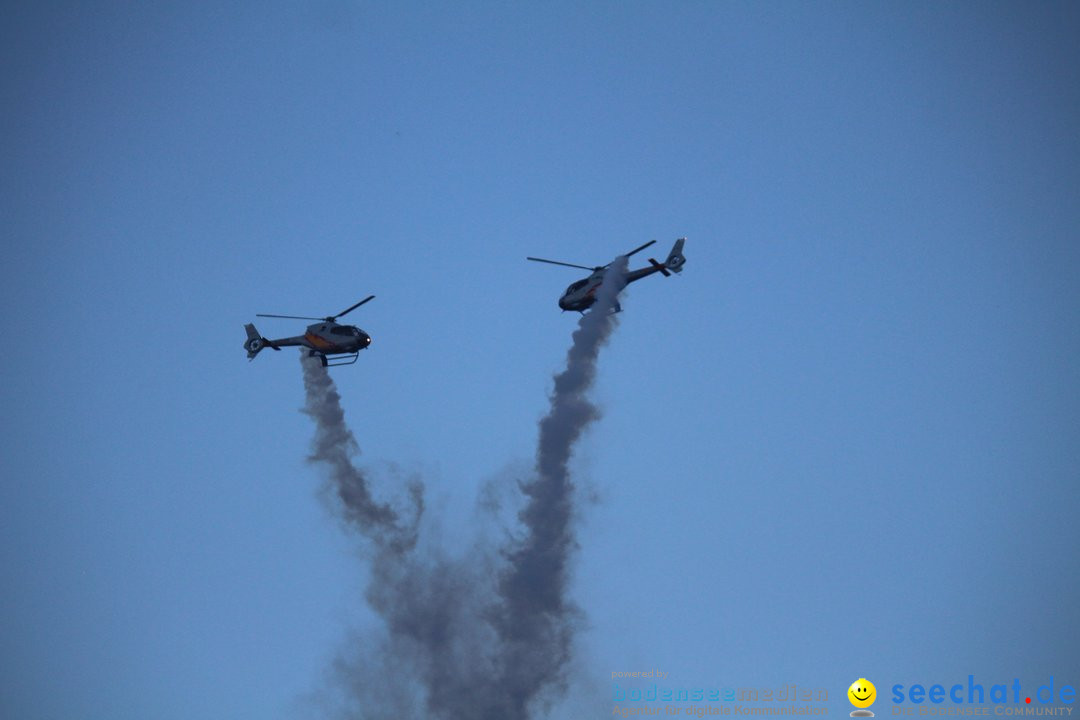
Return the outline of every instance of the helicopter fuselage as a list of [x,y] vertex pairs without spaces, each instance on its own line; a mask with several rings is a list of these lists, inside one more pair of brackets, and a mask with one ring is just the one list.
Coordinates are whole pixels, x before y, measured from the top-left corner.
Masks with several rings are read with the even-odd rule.
[[355,353],[366,348],[371,344],[371,337],[358,327],[325,322],[309,325],[303,337],[303,344],[320,353],[327,354]]
[[330,354],[354,353],[369,347],[372,338],[366,333],[357,327],[323,323],[309,326],[305,335],[271,340],[266,340],[266,346],[273,348],[293,346],[305,346],[318,353]]
[[[603,282],[606,268],[598,268],[589,277],[572,283],[566,290],[558,302],[559,307],[563,310],[583,312],[596,303],[596,294]],[[663,266],[655,265],[627,272],[625,283],[629,284],[657,272],[661,272]]]

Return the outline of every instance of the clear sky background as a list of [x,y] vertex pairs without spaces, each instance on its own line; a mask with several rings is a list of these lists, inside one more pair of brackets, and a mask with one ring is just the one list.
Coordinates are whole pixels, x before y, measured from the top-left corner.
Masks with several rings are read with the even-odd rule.
[[[0,13],[0,213],[3,236],[0,291],[6,340],[0,387],[0,716],[25,719],[307,718],[350,631],[378,624],[361,599],[368,575],[359,548],[319,493],[324,473],[305,462],[312,434],[295,350],[244,359],[242,325],[259,313],[331,315],[373,292],[378,298],[348,317],[375,338],[356,365],[331,371],[379,495],[392,498],[412,475],[427,483],[431,536],[462,550],[477,531],[476,498],[528,471],[541,415],[577,318],[555,302],[580,271],[525,262],[526,255],[597,265],[654,237],[661,260],[676,237],[688,236],[682,278],[649,278],[628,288],[618,330],[602,354],[595,396],[605,413],[577,451],[581,524],[572,595],[586,617],[571,675],[576,688],[552,717],[606,717],[612,672],[663,668],[676,686],[805,684],[830,688],[832,714],[847,713],[844,690],[861,675],[878,684],[952,682],[1080,683],[1080,48],[1080,7],[1073,3],[360,3],[329,0],[306,3],[7,3]],[[304,322],[260,319],[270,338],[297,334]]]

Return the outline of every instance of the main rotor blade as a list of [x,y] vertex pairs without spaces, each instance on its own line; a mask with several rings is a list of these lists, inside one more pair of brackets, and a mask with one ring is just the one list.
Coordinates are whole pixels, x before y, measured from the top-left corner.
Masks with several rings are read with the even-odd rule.
[[654,239],[629,252],[624,255],[625,257],[629,257],[642,250],[658,242]]
[[591,271],[595,269],[595,268],[562,262],[532,257],[527,257],[527,260],[540,262],[583,269]]
[[371,295],[338,314],[332,317],[335,319],[344,315],[375,298],[375,295]]
[[270,314],[256,314],[256,316],[262,317],[279,318],[292,319],[315,320],[323,320],[326,318],[320,318],[305,316],[290,316]]

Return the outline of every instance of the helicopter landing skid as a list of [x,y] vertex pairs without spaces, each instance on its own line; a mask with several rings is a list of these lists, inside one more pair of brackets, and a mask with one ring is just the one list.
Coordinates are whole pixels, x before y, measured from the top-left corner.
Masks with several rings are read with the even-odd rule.
[[353,364],[357,361],[359,352],[330,356],[324,355],[320,355],[320,359],[323,367],[333,367]]

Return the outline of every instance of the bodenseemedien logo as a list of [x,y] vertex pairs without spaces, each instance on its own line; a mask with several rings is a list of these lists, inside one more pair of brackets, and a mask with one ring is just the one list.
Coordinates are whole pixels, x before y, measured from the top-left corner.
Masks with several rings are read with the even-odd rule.
[[876,699],[876,688],[871,682],[864,678],[860,678],[853,683],[849,688],[847,693],[849,700],[856,709],[850,713],[850,717],[874,717],[874,713],[868,709],[873,704]]

